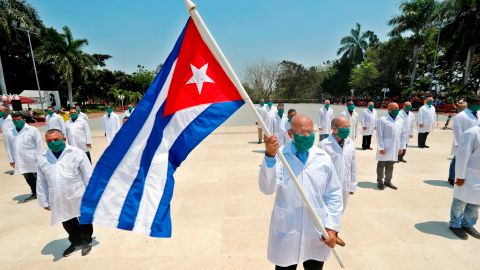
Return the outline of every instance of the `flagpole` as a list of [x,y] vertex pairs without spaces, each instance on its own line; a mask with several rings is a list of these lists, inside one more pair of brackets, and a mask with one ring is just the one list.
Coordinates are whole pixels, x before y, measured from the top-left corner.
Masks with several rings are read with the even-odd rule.
[[[205,42],[221,65],[238,90],[244,101],[254,114],[267,136],[272,135],[253,103],[236,74],[209,30],[196,8],[196,4],[190,0],[183,0],[187,9]],[[302,188],[299,184],[297,179],[293,171],[289,165],[283,153],[279,151],[277,155],[293,180],[295,186],[306,206],[316,226],[322,233],[325,239],[330,239],[324,226]],[[334,254],[341,267],[344,268],[344,263],[336,250],[332,248]]]

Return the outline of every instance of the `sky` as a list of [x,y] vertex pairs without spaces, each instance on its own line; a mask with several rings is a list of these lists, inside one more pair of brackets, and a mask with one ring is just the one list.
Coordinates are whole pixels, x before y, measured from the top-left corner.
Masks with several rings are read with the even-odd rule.
[[[236,72],[242,76],[247,65],[262,61],[275,61],[290,60],[307,66],[322,65],[324,61],[336,59],[341,37],[348,35],[357,22],[361,24],[362,31],[373,30],[382,41],[388,39],[387,33],[391,30],[386,21],[398,13],[399,0],[215,0],[195,0],[198,10]],[[37,10],[45,25],[60,30],[65,25],[69,26],[75,38],[88,38],[89,44],[84,50],[90,53],[104,53],[113,57],[107,61],[107,68],[131,73],[137,69],[137,65],[142,65],[149,70],[153,70],[166,59],[189,17],[182,0],[28,0]]]

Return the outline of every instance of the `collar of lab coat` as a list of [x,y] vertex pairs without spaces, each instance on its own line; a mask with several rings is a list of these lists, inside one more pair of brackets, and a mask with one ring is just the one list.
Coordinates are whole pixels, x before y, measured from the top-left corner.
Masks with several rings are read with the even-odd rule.
[[[325,140],[325,144],[329,144],[333,146],[336,151],[337,152],[341,152],[344,150],[340,146],[335,137],[333,133],[328,136],[326,142]],[[347,139],[344,139],[344,147],[347,143],[349,138],[345,138]]]
[[[326,154],[326,153],[315,145],[313,145],[309,150],[307,160],[304,165],[305,166],[309,165],[310,162],[318,156]],[[292,141],[285,145],[283,149],[283,152],[285,156],[289,155],[294,157],[297,161],[303,164],[295,155],[297,151]]]
[[53,157],[53,160],[59,160],[66,154],[72,152],[72,148],[71,146],[67,144],[65,148],[61,154],[57,159],[53,153],[50,149],[47,150],[44,155],[48,156],[47,157],[47,159],[52,160]]
[[396,122],[399,118],[399,115],[397,115],[397,116],[394,120],[388,112],[387,112],[386,116],[385,114],[387,120],[392,122]]
[[12,132],[15,134],[19,134],[26,130],[30,128],[31,126],[26,123],[25,123],[24,127],[19,131],[21,132],[17,131],[17,129],[15,126],[12,130]]

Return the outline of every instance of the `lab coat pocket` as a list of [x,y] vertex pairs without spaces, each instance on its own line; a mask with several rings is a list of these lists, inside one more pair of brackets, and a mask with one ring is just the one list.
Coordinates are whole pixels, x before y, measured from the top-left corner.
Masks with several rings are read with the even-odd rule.
[[66,178],[72,179],[73,178],[78,178],[79,172],[74,168],[72,168],[67,165],[63,164],[58,164],[60,165],[61,175],[65,177]]
[[280,233],[287,233],[294,230],[295,228],[295,216],[293,211],[286,208],[282,208],[275,205],[274,210],[272,217],[272,223],[274,230]]
[[66,198],[69,200],[74,200],[82,197],[84,193],[85,189],[85,188],[82,182],[77,182],[66,187]]

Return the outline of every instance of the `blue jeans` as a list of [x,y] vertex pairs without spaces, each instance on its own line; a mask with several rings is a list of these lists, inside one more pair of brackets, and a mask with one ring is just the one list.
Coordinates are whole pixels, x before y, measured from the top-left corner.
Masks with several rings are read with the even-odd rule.
[[455,155],[451,161],[449,169],[449,175],[448,179],[452,179],[455,180],[455,170],[456,158]]
[[456,228],[467,227],[469,228],[475,225],[478,219],[478,213],[479,205],[471,204],[467,203],[455,198],[454,197],[451,208],[450,219],[450,227]]

